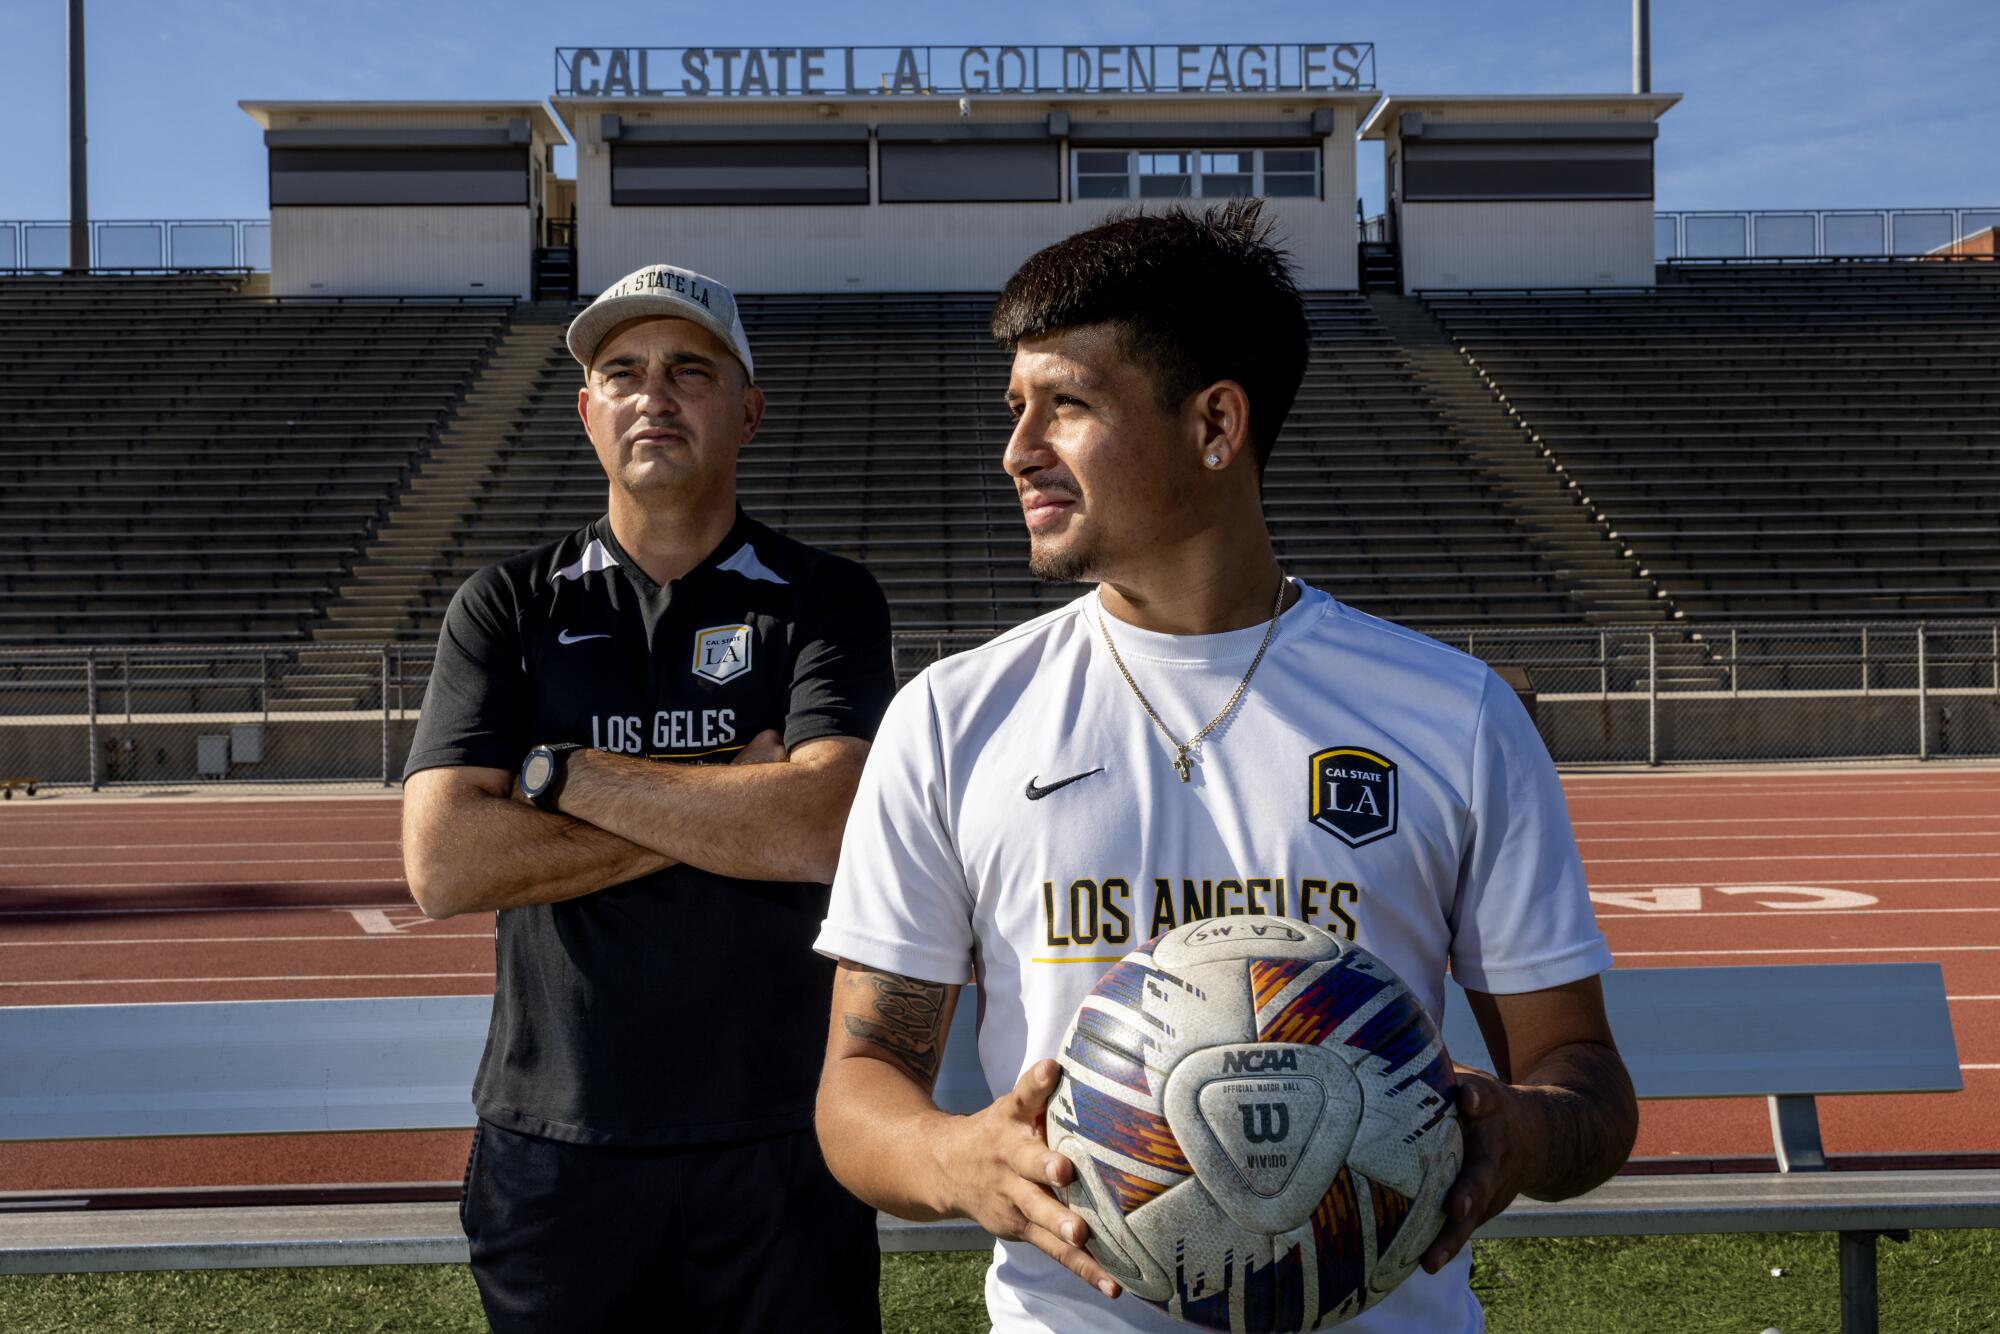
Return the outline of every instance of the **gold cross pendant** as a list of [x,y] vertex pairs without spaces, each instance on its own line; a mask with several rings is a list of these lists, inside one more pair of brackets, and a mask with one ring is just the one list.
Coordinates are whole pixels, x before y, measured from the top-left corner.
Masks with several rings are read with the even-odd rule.
[[1173,765],[1181,783],[1189,783],[1191,777],[1190,760],[1186,747],[1179,747]]

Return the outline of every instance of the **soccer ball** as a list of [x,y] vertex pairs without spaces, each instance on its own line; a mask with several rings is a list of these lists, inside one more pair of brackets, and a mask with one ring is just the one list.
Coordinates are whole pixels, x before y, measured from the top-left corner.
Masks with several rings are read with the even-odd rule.
[[1060,1198],[1090,1226],[1088,1249],[1128,1290],[1184,1321],[1224,1331],[1294,1331],[1337,1325],[1375,1304],[1408,1276],[1442,1227],[1442,1198],[1457,1176],[1463,1154],[1451,1064],[1435,1027],[1410,989],[1377,957],[1314,926],[1281,918],[1238,916],[1189,924],[1146,943],[1107,971],[1081,1006],[1062,1043],[1062,1074],[1047,1112],[1047,1141],[1077,1168]]

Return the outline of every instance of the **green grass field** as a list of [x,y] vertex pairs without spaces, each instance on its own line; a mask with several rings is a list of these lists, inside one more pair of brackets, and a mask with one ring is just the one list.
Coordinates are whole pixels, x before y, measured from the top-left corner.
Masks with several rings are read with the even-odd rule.
[[[1789,1334],[1830,1334],[1838,1329],[1836,1240],[1829,1234],[1781,1234],[1737,1237],[1509,1241],[1478,1244],[1474,1280],[1495,1334],[1754,1334],[1773,1326]],[[426,1266],[114,1275],[66,1275],[0,1278],[0,1329],[12,1334],[98,1334],[102,1331],[144,1331],[154,1334],[475,1331],[485,1329],[469,1272],[460,1266]],[[1903,1245],[1881,1243],[1880,1274],[1883,1330],[1962,1334],[2000,1330],[2000,1232],[1925,1232]],[[987,1330],[980,1285],[987,1258],[983,1253],[886,1257],[882,1287],[885,1328],[893,1334],[971,1334]]]

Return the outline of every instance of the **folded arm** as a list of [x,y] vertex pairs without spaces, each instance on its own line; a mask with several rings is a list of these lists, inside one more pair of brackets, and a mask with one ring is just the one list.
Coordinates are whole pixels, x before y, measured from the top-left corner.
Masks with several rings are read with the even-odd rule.
[[425,769],[410,775],[404,783],[402,847],[406,878],[413,898],[430,918],[567,900],[671,866],[672,859],[578,820],[542,811],[513,798],[514,772],[468,765]]
[[[727,766],[665,765],[593,749],[570,755],[559,803],[562,812],[664,857],[725,876],[756,880],[828,883],[833,878],[845,821],[868,749],[868,743],[853,737],[828,737],[802,743],[787,756],[780,745],[776,756],[782,763],[737,762]],[[774,732],[759,740],[777,745]]]
[[[806,743],[790,764],[775,730],[759,734],[726,766],[666,765],[585,750],[571,753],[559,813],[545,812],[518,798],[513,771],[469,766],[422,769],[404,782],[403,859],[413,899],[432,918],[568,900],[684,862],[721,874],[763,879],[810,879],[797,870],[831,873],[852,778],[840,774],[840,752],[866,745],[841,738]],[[772,812],[788,798],[799,801],[799,820],[772,821]],[[777,782],[737,782],[751,773],[776,777]],[[822,807],[832,792],[841,804],[832,814]]]

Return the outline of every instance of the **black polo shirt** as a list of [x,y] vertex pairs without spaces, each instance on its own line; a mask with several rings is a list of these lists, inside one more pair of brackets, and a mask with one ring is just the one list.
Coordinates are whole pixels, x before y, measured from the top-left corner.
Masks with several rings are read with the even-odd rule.
[[[533,744],[566,741],[668,763],[725,763],[763,729],[780,729],[788,748],[831,735],[871,739],[894,688],[887,602],[863,567],[783,537],[739,512],[727,538],[689,574],[660,587],[618,546],[606,517],[552,544],[488,566],[468,579],[451,602],[405,775],[440,765],[515,769]],[[811,948],[829,901],[826,886],[740,880],[681,865],[568,901],[498,912],[496,1005],[473,1096],[481,1117],[521,1132],[582,1144],[664,1145],[756,1137],[809,1127],[828,1018],[833,966]],[[773,809],[765,818],[779,837],[786,813]]]

